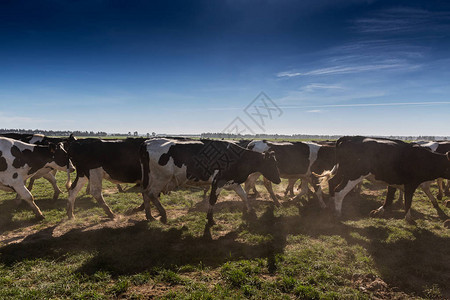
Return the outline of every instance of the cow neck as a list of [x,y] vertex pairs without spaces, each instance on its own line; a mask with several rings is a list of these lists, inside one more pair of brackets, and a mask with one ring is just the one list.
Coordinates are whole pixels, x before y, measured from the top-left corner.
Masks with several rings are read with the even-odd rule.
[[48,163],[52,161],[53,157],[53,156],[48,147],[44,146],[35,146],[33,150],[34,151],[23,151],[24,161],[27,164],[31,167],[29,171],[28,170],[28,174],[32,174],[36,172],[40,169],[44,167]]

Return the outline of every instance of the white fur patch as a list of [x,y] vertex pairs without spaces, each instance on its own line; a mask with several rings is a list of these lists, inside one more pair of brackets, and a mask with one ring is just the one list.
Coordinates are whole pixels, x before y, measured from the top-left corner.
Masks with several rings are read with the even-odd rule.
[[251,150],[257,152],[262,153],[266,151],[270,148],[265,141],[256,140],[249,143],[248,148],[251,148],[251,146],[255,146]]
[[363,143],[366,142],[374,142],[379,143],[392,145],[396,145],[397,143],[395,141],[385,140],[379,139],[381,140],[369,138],[365,138],[363,141]]

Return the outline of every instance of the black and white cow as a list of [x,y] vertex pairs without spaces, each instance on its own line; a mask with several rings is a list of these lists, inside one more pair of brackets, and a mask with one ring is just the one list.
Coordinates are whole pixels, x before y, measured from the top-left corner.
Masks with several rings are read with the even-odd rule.
[[141,138],[129,138],[122,140],[105,140],[93,138],[89,138],[77,140],[71,135],[68,144],[68,154],[74,165],[77,173],[76,178],[69,189],[69,194],[67,206],[67,213],[69,218],[74,218],[74,208],[75,200],[82,187],[89,181],[90,186],[89,191],[112,220],[114,218],[114,214],[104,200],[102,192],[102,180],[106,179],[114,183],[140,183],[141,179],[141,168],[139,158],[139,153],[140,145],[147,139]]
[[[10,133],[3,133],[5,134],[0,134],[0,136],[9,138],[17,140],[31,144],[40,145],[45,145],[63,143],[67,140],[66,139],[60,138],[48,137],[41,134],[32,134]],[[54,169],[47,167],[42,169],[29,179],[29,183],[27,188],[30,192],[32,190],[35,180],[41,178],[41,177],[49,181],[52,186],[54,191],[53,200],[57,200],[59,196],[62,192],[57,185],[55,176],[57,171]],[[20,202],[20,197],[16,199]]]
[[363,179],[373,175],[376,180],[383,181],[389,185],[388,196],[382,206],[376,210],[372,211],[371,215],[381,214],[384,210],[392,204],[394,187],[398,186],[404,188],[405,194],[405,204],[406,220],[413,223],[410,210],[413,194],[420,184],[440,177],[450,179],[450,153],[444,154],[434,153],[427,149],[397,140],[357,136],[351,137],[347,136],[339,139],[336,145],[336,165],[332,170],[323,173],[321,182],[322,186],[329,185],[330,195],[335,204],[336,214],[341,215],[342,202],[347,193]]
[[200,184],[211,183],[211,190],[209,200],[209,207],[207,217],[209,225],[213,225],[213,207],[221,190],[225,188],[235,190],[245,203],[248,210],[253,210],[241,185],[245,181],[250,173],[260,172],[272,182],[277,183],[281,182],[275,159],[271,153],[263,154],[248,150],[230,142],[215,140],[179,140],[162,138],[148,140],[142,145],[140,153],[143,172],[143,193],[146,215],[148,219],[152,219],[150,211],[150,200],[160,209],[161,218],[166,218],[165,212],[158,200],[161,193],[165,193],[183,184]]
[[[420,146],[428,148],[433,152],[444,154],[445,154],[450,151],[450,141],[438,141],[434,142],[430,141],[432,142],[420,143]],[[444,184],[444,180],[442,178],[438,178],[437,180],[438,188],[438,193],[437,198],[438,200],[442,200],[444,194],[444,192],[446,196],[450,196],[449,183],[448,179],[447,181],[447,185]]]
[[[450,141],[420,141],[412,143],[428,149],[433,152],[444,154],[450,151]],[[419,186],[427,196],[433,205],[440,214],[442,214],[436,199],[431,192],[430,188],[433,181],[428,181],[423,183]],[[442,201],[444,191],[446,195],[450,195],[450,193],[447,192],[443,178],[439,178],[436,180],[438,188],[438,192],[437,199]],[[400,188],[399,193],[398,201],[403,201],[403,192]]]
[[[277,160],[277,165],[280,172],[280,177],[289,179],[289,183],[285,193],[285,196],[299,178],[302,180],[301,189],[300,193],[294,198],[298,199],[309,192],[308,183],[311,183],[315,189],[320,205],[323,209],[327,206],[324,202],[321,188],[317,184],[316,176],[312,176],[312,172],[321,173],[325,170],[332,168],[335,162],[335,150],[333,145],[322,145],[312,142],[275,142],[259,140],[251,142],[247,148],[260,153],[268,151],[273,151]],[[264,178],[264,184],[275,204],[279,205],[277,197],[273,191],[271,182]],[[256,179],[262,174],[256,173],[250,175],[246,183],[246,192],[254,186]]]
[[0,137],[0,189],[7,191],[14,191],[24,200],[30,205],[35,214],[38,219],[44,218],[40,210],[34,202],[33,196],[24,184],[26,180],[34,175],[44,168],[50,168],[63,171],[69,170],[73,170],[73,166],[68,158],[67,153],[60,144],[50,144],[46,146],[36,145],[26,143],[16,140],[4,137]]

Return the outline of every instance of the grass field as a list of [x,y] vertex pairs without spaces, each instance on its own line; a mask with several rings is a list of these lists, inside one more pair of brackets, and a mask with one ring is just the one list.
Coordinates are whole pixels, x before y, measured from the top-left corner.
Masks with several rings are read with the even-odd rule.
[[[274,207],[262,185],[256,185],[263,196],[251,199],[257,213],[257,220],[242,214],[243,204],[234,193],[225,191],[221,195],[215,209],[216,226],[212,228],[213,241],[202,238],[204,228],[206,207],[202,202],[202,190],[178,190],[162,197],[162,202],[168,213],[168,224],[146,221],[143,212],[127,215],[127,211],[141,204],[139,190],[128,185],[126,193],[119,193],[113,184],[104,183],[106,201],[118,216],[111,222],[92,198],[81,192],[77,200],[74,220],[67,220],[65,209],[67,193],[63,193],[57,201],[51,201],[53,192],[50,185],[43,179],[37,181],[32,192],[46,217],[44,221],[36,222],[30,209],[23,203],[17,209],[14,204],[15,194],[0,192],[0,299],[14,298],[31,299],[89,299],[118,298],[145,299],[149,298],[180,299],[246,298],[259,299],[361,299],[450,298],[450,230],[446,229],[424,194],[418,191],[413,201],[413,216],[417,218],[417,226],[408,225],[403,219],[403,211],[399,204],[382,219],[368,218],[369,212],[381,204],[385,190],[365,181],[361,195],[351,194],[344,201],[342,222],[334,221],[329,211],[321,211],[314,199],[296,202],[283,198],[281,208]],[[65,174],[58,173],[59,186],[63,189]],[[277,189],[279,196],[286,185],[284,181]]]

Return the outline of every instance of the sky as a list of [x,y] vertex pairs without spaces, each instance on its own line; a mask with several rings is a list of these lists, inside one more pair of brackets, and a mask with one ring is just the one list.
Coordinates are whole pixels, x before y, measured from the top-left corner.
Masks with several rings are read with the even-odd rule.
[[349,135],[450,135],[450,1],[305,0],[139,1],[90,0],[86,1],[45,0],[39,1],[5,0],[0,2],[0,128],[90,131],[189,134],[208,132]]

